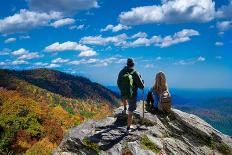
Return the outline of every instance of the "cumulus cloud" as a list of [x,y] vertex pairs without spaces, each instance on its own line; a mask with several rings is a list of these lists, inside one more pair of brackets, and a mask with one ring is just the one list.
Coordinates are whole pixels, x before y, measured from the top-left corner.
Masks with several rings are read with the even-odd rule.
[[125,43],[125,41],[128,37],[125,33],[119,35],[107,37],[102,37],[101,35],[97,36],[89,36],[81,38],[80,43],[84,44],[95,45],[105,45],[113,43],[114,45],[119,46]]
[[20,48],[20,49],[13,51],[11,54],[15,56],[18,56],[17,60],[26,60],[27,59],[28,60],[37,58],[42,57],[38,54],[40,53],[34,52],[30,52],[27,50],[23,48]]
[[61,44],[58,42],[54,43],[50,45],[45,48],[45,51],[49,52],[53,52],[70,51],[80,51],[81,53],[79,55],[80,57],[85,56],[85,57],[89,56],[93,56],[97,54],[96,51],[95,51],[91,48],[85,45],[80,44],[76,42],[66,41],[68,42],[61,43]]
[[137,38],[146,38],[147,36],[148,35],[144,32],[139,32],[135,34],[131,37],[132,39]]
[[3,19],[0,19],[0,33],[9,33],[24,32],[37,27],[40,26],[48,25],[51,20],[53,20],[61,18],[61,14],[57,12],[44,13],[40,12],[34,12],[23,9],[18,13],[17,13],[12,16],[7,17]]
[[37,62],[33,64],[36,66],[43,67],[44,67],[48,65],[48,63],[41,62]]
[[172,36],[167,36],[162,39],[161,39],[160,43],[159,40],[157,41],[158,43],[154,43],[161,47],[168,47],[174,44],[176,44],[184,42],[189,41],[191,36],[198,36],[199,34],[199,32],[195,30],[191,29],[183,29],[183,30],[176,33]]
[[204,57],[200,56],[201,57],[198,57],[197,61],[202,62],[206,60]]
[[23,48],[21,48],[12,52],[13,55],[21,55],[29,53],[29,51]]
[[169,23],[167,24],[175,23],[179,23],[200,22],[206,22],[210,21],[214,18],[215,14],[215,3],[211,0],[164,0],[162,4],[160,5],[147,6],[132,8],[130,11],[126,12],[122,12],[119,16],[120,21],[122,24],[129,25],[135,25],[153,23]]
[[231,19],[232,17],[232,0],[230,0],[228,5],[224,5],[218,9],[216,14],[218,18],[220,18]]
[[[110,44],[114,44],[115,46],[119,46],[125,48],[131,47],[148,46],[154,45],[155,46],[165,48],[163,47],[168,47],[172,45],[180,43],[190,41],[192,36],[196,36],[200,35],[198,31],[191,29],[184,29],[180,31],[175,33],[174,35],[169,35],[164,37],[160,36],[152,36],[151,38],[147,38],[143,36],[147,36],[144,34],[136,34],[131,37],[129,37],[125,34],[124,33],[119,35],[106,37],[102,37],[101,35],[97,36],[89,36],[81,38],[80,42],[83,44],[98,45],[105,46]],[[137,38],[139,35],[143,37],[141,37]],[[136,40],[131,40],[133,38]]]
[[36,11],[49,12],[54,11],[61,12],[64,14],[72,14],[77,12],[77,11],[90,9],[91,8],[95,8],[99,7],[97,1],[98,0],[28,0],[29,2],[29,8]]
[[144,37],[136,39],[135,41],[127,43],[127,46],[131,47],[144,46],[148,46],[152,45],[163,48],[166,47],[168,47],[172,45],[184,42],[191,40],[190,36],[191,37],[194,36],[198,36],[199,34],[199,32],[195,30],[191,29],[184,29],[180,31],[175,33],[174,35],[169,35],[164,37],[160,36],[152,36],[152,37],[148,39],[149,38],[144,38]]
[[85,51],[81,51],[81,53],[77,56],[82,57],[88,57],[97,55],[97,53],[95,51],[91,50],[87,50]]
[[90,58],[92,59],[86,59],[88,60],[85,59],[77,60],[69,62],[70,65],[75,65],[88,64],[92,64],[100,60],[96,59]]
[[21,57],[18,57],[19,60],[23,60],[27,59],[28,60],[38,58],[40,57],[38,53],[36,52],[31,52],[26,54],[19,56]]
[[65,63],[71,61],[68,59],[57,58],[57,59],[52,60],[52,63]]
[[5,55],[9,55],[12,50],[8,48],[5,48],[1,50],[0,52],[0,56],[3,55],[1,56]]
[[[150,46],[150,45],[152,41],[149,39],[145,38],[141,37],[143,38],[139,38],[132,42],[127,45],[133,47],[142,46]],[[160,36],[159,38],[161,39]]]
[[82,24],[80,25],[77,26],[77,25],[70,26],[69,29],[72,30],[83,30],[85,27],[86,26]]
[[126,63],[127,59],[115,56],[113,57],[111,57],[103,59],[97,61],[94,66],[97,67],[105,67],[111,64],[119,64]]
[[14,62],[13,60],[11,64],[14,65],[18,65],[29,64],[27,61],[23,60],[15,60]]
[[58,64],[50,64],[44,67],[49,68],[57,68],[61,66]]
[[84,59],[72,61],[71,60],[68,64],[72,65],[76,65],[89,64],[94,67],[105,67],[109,65],[114,63],[117,64],[122,63],[126,63],[126,59],[116,56],[112,57],[110,57],[102,59],[94,59],[92,58],[88,59]]
[[115,26],[110,24],[108,25],[104,28],[100,30],[101,32],[108,31],[117,32],[123,30],[127,30],[131,28],[131,27],[125,25],[119,24]]
[[229,30],[232,26],[232,21],[220,21],[222,22],[217,22],[217,25],[216,25],[219,30],[219,31],[223,32]]
[[4,43],[11,43],[16,41],[18,39],[14,38],[9,38],[5,40]]
[[56,28],[61,27],[66,25],[70,25],[76,22],[75,21],[75,20],[71,18],[63,18],[65,19],[61,19],[56,21],[52,23],[51,22],[51,26],[55,27]]

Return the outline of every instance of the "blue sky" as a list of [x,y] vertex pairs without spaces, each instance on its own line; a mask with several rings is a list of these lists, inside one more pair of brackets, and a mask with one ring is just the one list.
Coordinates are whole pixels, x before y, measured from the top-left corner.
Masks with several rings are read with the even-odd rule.
[[177,88],[232,88],[232,37],[232,0],[226,0],[122,0],[22,0],[9,0],[0,2],[0,68],[17,69],[50,68],[59,70],[78,75],[82,75],[105,85],[115,85],[118,73],[125,64],[127,57],[133,57],[136,62],[136,69],[140,72],[148,87],[152,85],[154,81],[155,74],[161,70],[165,72],[167,76],[169,86]]

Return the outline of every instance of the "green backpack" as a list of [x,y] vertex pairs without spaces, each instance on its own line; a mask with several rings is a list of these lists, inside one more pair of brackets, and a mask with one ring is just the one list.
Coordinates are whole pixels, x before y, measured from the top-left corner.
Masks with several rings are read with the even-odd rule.
[[124,99],[131,99],[133,96],[133,78],[132,74],[136,71],[132,71],[131,73],[127,72],[123,75],[122,76],[120,80],[120,85],[119,83],[121,93],[121,97]]

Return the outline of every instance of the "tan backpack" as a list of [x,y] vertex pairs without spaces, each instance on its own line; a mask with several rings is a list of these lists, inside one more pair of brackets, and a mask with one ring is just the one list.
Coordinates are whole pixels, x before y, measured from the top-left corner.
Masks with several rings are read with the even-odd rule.
[[171,104],[172,104],[171,100],[171,96],[169,92],[167,91],[165,91],[161,94],[160,95],[158,105],[158,109],[163,112],[169,112],[167,113],[171,112]]

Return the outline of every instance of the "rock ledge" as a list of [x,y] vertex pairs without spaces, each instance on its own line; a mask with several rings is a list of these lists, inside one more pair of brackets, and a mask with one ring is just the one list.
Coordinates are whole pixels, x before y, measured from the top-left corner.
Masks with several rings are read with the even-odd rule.
[[232,138],[223,134],[215,129],[203,120],[194,115],[186,113],[176,109],[173,109],[171,114],[165,115],[158,112],[153,114],[146,112],[144,121],[142,118],[142,109],[140,105],[137,109],[134,116],[135,120],[134,123],[135,129],[130,134],[126,134],[126,120],[127,116],[121,114],[122,110],[122,107],[116,109],[113,116],[109,116],[104,119],[97,121],[91,120],[71,129],[66,135],[57,149],[52,153],[55,155],[92,155],[96,154],[105,155],[119,155],[123,154],[132,155],[130,154],[139,155],[152,155],[156,154],[169,155],[183,155],[187,154],[192,155],[200,155],[219,154],[232,155]]

